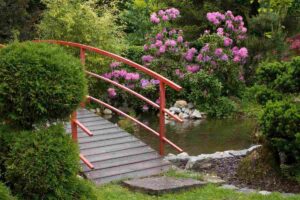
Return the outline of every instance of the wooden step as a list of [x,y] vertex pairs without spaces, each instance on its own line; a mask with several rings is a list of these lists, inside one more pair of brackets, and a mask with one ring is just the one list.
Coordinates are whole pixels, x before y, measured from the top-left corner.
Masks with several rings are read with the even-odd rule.
[[[117,125],[110,122],[97,115],[96,114],[84,109],[80,109],[77,114],[78,119],[83,125],[93,133],[93,136],[89,136],[83,132],[79,127],[78,130],[78,141],[81,154],[83,154],[87,160],[93,164],[95,168],[92,170],[89,168],[81,161],[82,171],[87,178],[98,184],[108,183],[108,182],[122,179],[144,177],[159,174],[169,169],[170,163],[166,161],[154,150],[139,139],[123,130]],[[68,123],[65,128],[69,134],[71,131],[71,127]]]

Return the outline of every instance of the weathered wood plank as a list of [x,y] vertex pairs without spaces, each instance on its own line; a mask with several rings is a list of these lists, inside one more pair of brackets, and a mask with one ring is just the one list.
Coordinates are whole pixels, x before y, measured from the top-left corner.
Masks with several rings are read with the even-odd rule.
[[[119,158],[111,159],[103,161],[93,162],[93,164],[95,168],[95,170],[104,169],[119,166],[137,163],[146,161],[150,161],[155,159],[159,159],[161,157],[155,152],[150,152],[148,153],[141,154],[135,155],[127,155],[129,156]],[[84,167],[83,171],[86,172],[92,171],[87,167]]]
[[119,138],[108,140],[106,140],[98,142],[96,141],[97,142],[81,143],[79,144],[80,150],[90,149],[92,148],[96,148],[107,147],[112,146],[125,144],[131,142],[139,141],[138,139],[129,135],[126,137]]
[[[112,156],[113,158],[115,153],[117,156],[121,156],[124,152],[125,155],[126,151],[124,150],[129,150],[133,149],[134,152],[139,151],[135,148],[144,148],[147,147],[147,148],[147,149],[152,150],[149,146],[148,148],[146,144],[140,141],[136,141],[134,142],[128,143],[121,145],[120,144],[118,145],[103,147],[82,150],[81,153],[82,153],[92,162],[99,160],[103,156],[104,158],[104,155],[102,155],[100,154],[109,153],[107,154]],[[141,151],[141,149],[138,150]]]
[[[92,137],[88,136],[78,127],[78,142],[81,153],[94,165],[95,169],[91,170],[86,165],[81,162],[83,172],[86,176],[97,184],[101,184],[109,182],[113,180],[118,180],[126,178],[131,178],[144,177],[158,174],[168,169],[170,164],[162,159],[162,158],[157,152],[135,137],[120,128],[116,125],[89,111],[84,109],[80,109],[77,114],[78,120],[84,125],[93,133]],[[71,132],[70,123],[66,127],[67,132]]]
[[121,174],[119,175],[102,178],[97,179],[93,180],[95,183],[99,185],[111,182],[112,181],[119,180],[123,180],[132,178],[136,178],[147,177],[160,174],[170,169],[170,167],[168,166],[161,166],[163,167],[158,167],[154,168],[146,169],[138,171],[130,172],[131,173]]
[[130,134],[126,133],[127,132],[121,132],[117,131],[119,132],[115,132],[107,134],[103,134],[86,137],[81,138],[80,140],[80,144],[91,142],[99,142],[105,140],[109,140],[117,138],[126,137]]
[[[147,161],[136,163],[126,165],[118,166],[100,170],[94,170],[86,173],[87,177],[88,177],[91,179],[105,178],[106,177],[112,176],[129,173],[131,172],[138,171],[142,170],[147,169],[168,165],[170,164],[166,162],[159,158],[158,159]],[[100,172],[101,170],[101,174]]]

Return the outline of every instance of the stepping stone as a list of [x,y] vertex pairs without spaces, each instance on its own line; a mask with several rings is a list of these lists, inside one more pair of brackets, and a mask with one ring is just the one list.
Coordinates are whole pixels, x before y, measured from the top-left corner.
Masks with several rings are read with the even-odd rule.
[[234,185],[225,184],[221,186],[220,187],[220,188],[225,189],[235,190],[240,189]]
[[215,175],[207,174],[203,176],[203,180],[206,182],[216,185],[221,185],[225,183],[226,182],[219,177]]
[[143,192],[148,194],[157,195],[168,193],[176,192],[192,188],[199,187],[203,186],[207,184],[206,182],[198,181],[199,180],[189,179],[176,178],[161,176],[163,177],[152,177],[140,179],[135,179],[124,181],[123,180],[124,185],[134,190]]

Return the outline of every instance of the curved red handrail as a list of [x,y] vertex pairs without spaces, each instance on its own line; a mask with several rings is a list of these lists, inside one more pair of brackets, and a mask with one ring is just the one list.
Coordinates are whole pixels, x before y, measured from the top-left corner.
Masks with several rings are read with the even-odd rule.
[[[93,73],[94,72],[85,71],[86,73],[87,74],[93,77],[103,80],[112,84],[132,94],[148,103],[150,105],[151,105],[156,108],[160,108],[160,106],[154,102],[150,100],[144,96],[138,93],[123,85],[109,79],[97,74]],[[169,109],[164,109],[164,112],[168,114],[169,116],[173,117],[176,121],[181,122],[183,122],[182,118],[181,120],[177,115],[175,115],[168,110]]]
[[141,71],[164,83],[170,87],[178,91],[182,89],[182,87],[173,82],[157,73],[139,64],[120,56],[101,49],[86,45],[85,45],[78,43],[64,41],[52,40],[35,40],[35,42],[43,42],[57,44],[75,47],[97,53],[111,58],[126,64],[137,69]]
[[[88,99],[104,106],[110,109],[127,118],[133,121],[141,126],[147,130],[151,132],[157,136],[160,136],[160,134],[156,131],[149,127],[133,117],[114,107],[100,100],[90,96],[87,96],[87,100]],[[168,143],[170,145],[176,149],[177,151],[182,152],[184,151],[179,147],[173,143],[165,137],[162,137],[164,142]]]
[[[62,45],[79,48],[80,50],[80,58],[83,65],[85,64],[85,50],[90,51],[113,59],[126,64],[139,70],[160,81],[159,85],[160,105],[159,105],[148,99],[142,95],[114,81],[92,72],[85,71],[88,75],[105,81],[110,83],[130,93],[143,100],[154,107],[159,108],[160,124],[159,133],[149,127],[133,117],[132,117],[118,109],[100,100],[90,96],[87,96],[87,99],[100,104],[124,116],[138,124],[147,130],[151,132],[160,138],[160,154],[163,155],[164,153],[164,143],[167,143],[176,149],[177,151],[182,152],[183,150],[177,146],[165,137],[165,113],[177,120],[177,121],[182,122],[183,120],[178,117],[165,108],[166,103],[165,92],[166,91],[165,87],[166,85],[178,91],[182,89],[180,86],[166,78],[155,72],[147,68],[132,61],[115,54],[106,51],[90,46],[72,42],[53,40],[36,40],[33,42],[42,42]],[[90,131],[76,119],[76,114],[73,113],[71,123],[73,124],[72,129],[72,136],[74,131],[74,135],[75,141],[77,138],[77,126],[84,130],[87,134],[91,136]],[[82,159],[91,169],[91,165],[86,159]],[[83,157],[83,155],[80,156]]]

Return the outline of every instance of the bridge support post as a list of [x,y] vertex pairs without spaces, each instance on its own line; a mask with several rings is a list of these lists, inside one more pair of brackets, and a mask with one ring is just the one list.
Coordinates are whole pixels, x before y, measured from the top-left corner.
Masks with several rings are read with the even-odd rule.
[[74,111],[71,116],[71,125],[72,139],[76,142],[78,142],[78,131],[76,122],[77,118],[77,113],[78,112]]
[[164,142],[165,134],[165,112],[164,112],[166,104],[165,90],[165,85],[161,80],[160,83],[159,87],[160,91],[160,95],[159,97],[160,105],[160,114],[159,112],[160,120],[159,118],[160,126],[159,130],[160,144],[160,155],[162,155],[163,156],[165,152],[164,146],[165,140]]

